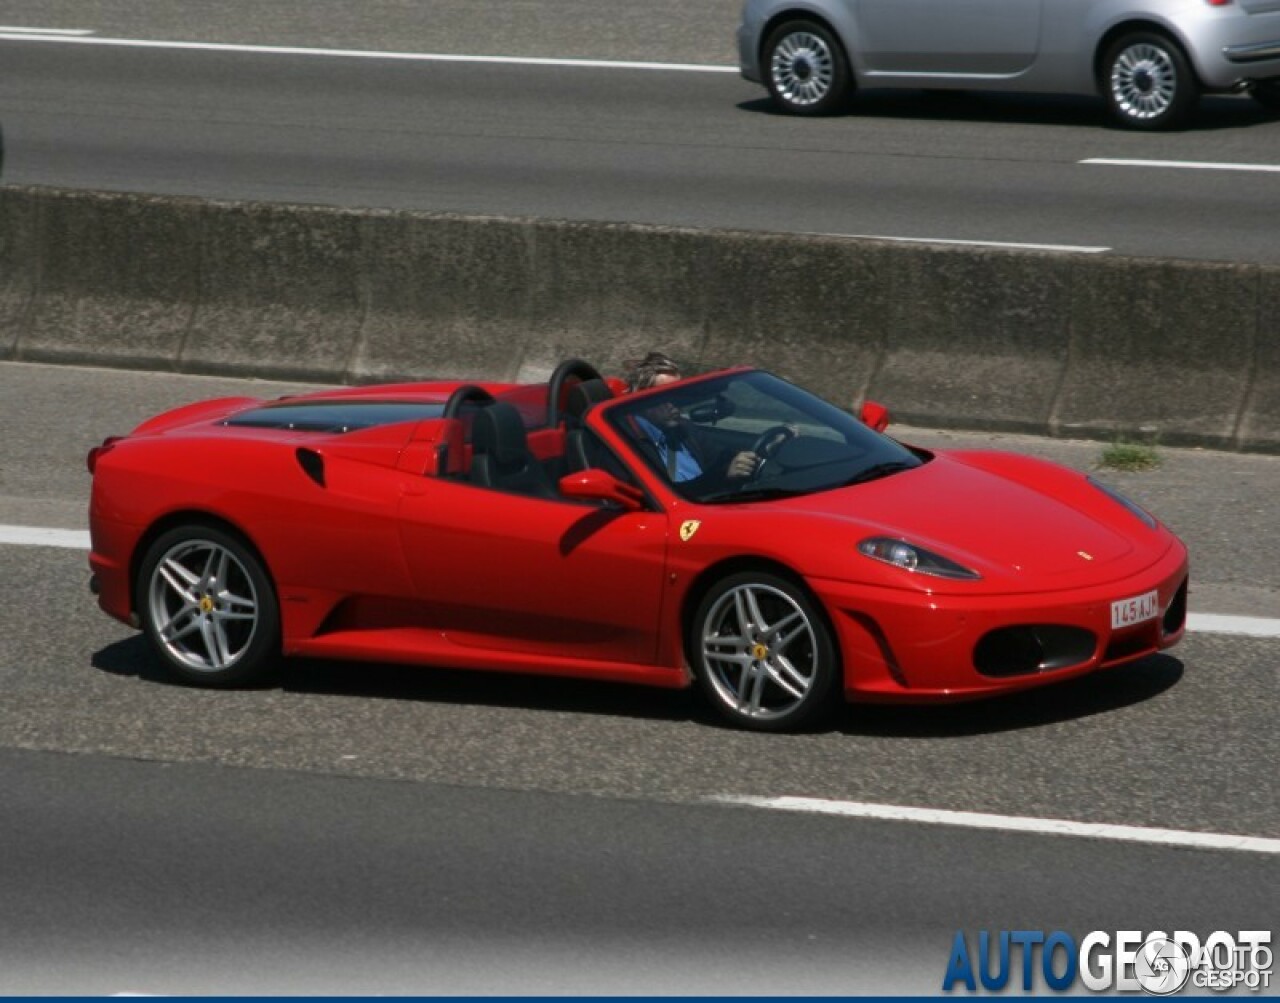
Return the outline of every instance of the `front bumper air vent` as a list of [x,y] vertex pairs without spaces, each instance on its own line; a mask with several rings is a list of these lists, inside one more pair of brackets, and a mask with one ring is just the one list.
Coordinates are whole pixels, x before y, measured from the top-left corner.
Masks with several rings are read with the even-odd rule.
[[1005,678],[1062,669],[1088,661],[1094,654],[1098,641],[1091,631],[1077,627],[1061,625],[1019,625],[991,630],[979,640],[974,651],[974,666],[980,674],[993,678]]

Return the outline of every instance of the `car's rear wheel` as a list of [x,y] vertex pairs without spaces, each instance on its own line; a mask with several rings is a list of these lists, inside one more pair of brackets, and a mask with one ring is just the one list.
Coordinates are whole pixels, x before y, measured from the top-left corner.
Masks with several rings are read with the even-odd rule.
[[1264,108],[1273,113],[1280,113],[1280,77],[1256,82],[1249,91],[1251,97]]
[[1108,49],[1103,61],[1100,84],[1114,118],[1125,127],[1150,131],[1175,128],[1183,123],[1199,98],[1200,88],[1189,62],[1179,47],[1170,39],[1155,32],[1136,32],[1121,37]]
[[213,687],[245,684],[263,676],[278,652],[280,631],[276,595],[261,560],[243,540],[216,526],[196,524],[178,527],[161,534],[149,547],[141,563],[137,584],[136,605],[149,641],[173,675],[186,682]]
[[702,599],[690,627],[689,648],[698,682],[718,712],[740,727],[765,731],[786,731],[810,725],[833,706],[833,692],[841,672],[830,628],[817,605],[799,585],[773,574],[752,571],[731,575],[715,584]]
[[820,23],[809,20],[794,20],[782,24],[769,35],[763,49],[765,80],[770,93],[779,107],[792,114],[814,116],[830,114],[846,105],[851,91],[851,78],[848,60],[841,44],[832,32]]

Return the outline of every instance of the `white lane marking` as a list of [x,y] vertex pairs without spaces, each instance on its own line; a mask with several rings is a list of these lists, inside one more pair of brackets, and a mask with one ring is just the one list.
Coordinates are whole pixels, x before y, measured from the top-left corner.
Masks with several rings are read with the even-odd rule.
[[54,547],[85,550],[90,549],[90,537],[89,532],[60,529],[7,525],[0,525],[0,544]]
[[739,73],[737,66],[609,60],[518,57],[319,48],[286,46],[254,45],[90,37],[74,37],[49,33],[37,35],[11,29],[0,29],[0,40],[180,50],[333,57],[411,61],[504,64],[539,66],[718,73]]
[[16,33],[24,35],[78,36],[93,35],[92,29],[61,29],[6,26],[0,26],[0,33]]
[[1280,619],[1199,613],[1189,613],[1187,620],[1188,630],[1197,633],[1225,634],[1267,638],[1280,638]]
[[1280,166],[1274,165],[1231,163],[1164,161],[1150,160],[1096,158],[1092,158],[1078,162],[1087,165],[1148,167],[1176,169],[1212,170],[1280,173]]
[[1092,254],[1104,253],[1110,251],[1110,247],[1007,242],[983,240],[967,240],[925,237],[912,237],[860,234],[809,232],[802,235],[858,239],[867,239],[899,242],[990,247],[1013,249]]
[[1045,835],[1071,836],[1203,849],[1231,850],[1280,855],[1280,839],[1120,825],[1085,823],[1066,820],[1035,818],[797,797],[763,797],[720,795],[709,798],[712,802],[743,805],[778,810],[815,813],[865,819],[899,821],[977,829],[989,829]]
[[[1280,638],[1280,619],[1198,613],[1189,613],[1188,618],[1188,630],[1194,633],[1207,633],[1269,638]],[[90,537],[87,531],[11,525],[0,525],[0,545],[41,546],[85,550],[90,549]]]

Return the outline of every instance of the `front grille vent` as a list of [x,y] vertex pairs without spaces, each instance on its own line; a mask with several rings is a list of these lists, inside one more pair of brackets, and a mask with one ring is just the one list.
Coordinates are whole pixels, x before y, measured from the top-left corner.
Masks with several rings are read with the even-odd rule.
[[1098,641],[1091,631],[1074,626],[1040,624],[1004,627],[989,632],[983,636],[975,647],[973,664],[980,674],[994,678],[1004,678],[1062,669],[1088,661],[1094,654]]

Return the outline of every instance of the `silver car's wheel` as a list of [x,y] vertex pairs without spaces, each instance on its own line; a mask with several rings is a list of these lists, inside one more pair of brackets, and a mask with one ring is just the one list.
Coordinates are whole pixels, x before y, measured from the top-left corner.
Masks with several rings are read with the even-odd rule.
[[838,674],[838,662],[824,618],[806,594],[793,583],[766,573],[747,573],[730,577],[714,586],[701,603],[693,623],[691,641],[699,682],[718,710],[740,726],[761,730],[787,730],[811,721],[829,702],[829,695]]
[[794,21],[782,25],[771,34],[764,47],[767,86],[776,103],[785,110],[794,114],[815,115],[828,114],[845,102],[849,88],[848,63],[840,43],[828,29],[818,23],[809,21]]
[[1198,97],[1198,87],[1186,58],[1175,44],[1160,35],[1144,33],[1123,37],[1110,49],[1105,62],[1105,92],[1113,114],[1119,122],[1128,127],[1149,130],[1171,128],[1183,121]]
[[175,674],[187,681],[205,685],[240,684],[261,671],[278,641],[278,615],[271,586],[257,556],[237,538],[215,527],[195,526],[168,531],[151,545],[140,568],[138,606],[146,632],[155,649]]

